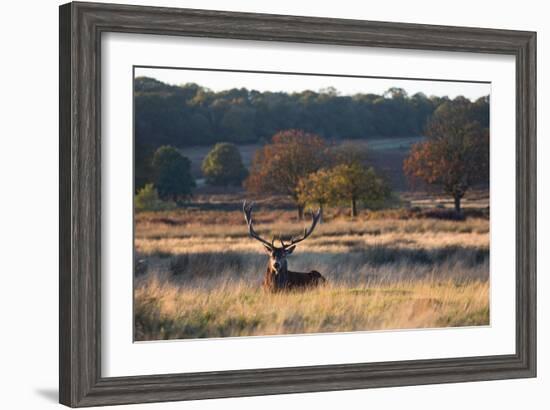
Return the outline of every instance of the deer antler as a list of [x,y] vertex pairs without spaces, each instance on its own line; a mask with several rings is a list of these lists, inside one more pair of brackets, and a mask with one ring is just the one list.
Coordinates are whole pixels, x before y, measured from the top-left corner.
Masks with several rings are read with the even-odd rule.
[[284,250],[285,249],[300,242],[304,240],[311,235],[320,219],[321,215],[321,209],[318,209],[314,214],[312,211],[312,223],[310,227],[304,229],[304,233],[301,238],[291,238],[290,243],[286,245],[281,239],[280,241],[283,246]]
[[246,199],[243,203],[243,211],[245,216],[245,220],[248,226],[249,232],[250,237],[254,238],[270,248],[271,249],[275,249],[274,241],[274,237],[270,243],[264,239],[259,236],[255,231],[253,227],[252,216],[252,211],[254,203],[247,204]]

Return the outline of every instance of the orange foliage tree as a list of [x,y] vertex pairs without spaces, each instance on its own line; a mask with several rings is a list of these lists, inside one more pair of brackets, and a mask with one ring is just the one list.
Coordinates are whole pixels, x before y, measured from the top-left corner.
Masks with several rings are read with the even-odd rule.
[[248,192],[256,194],[264,193],[271,194],[281,194],[290,196],[297,203],[299,219],[303,219],[304,203],[299,199],[298,184],[301,179],[325,166],[329,160],[329,153],[324,139],[317,135],[300,130],[292,129],[279,132],[272,137],[271,143],[257,150],[253,158],[248,178],[244,181],[244,185]]
[[475,108],[469,100],[459,97],[454,100],[445,103],[437,109],[426,128],[427,141],[419,143],[413,146],[409,155],[404,162],[404,171],[412,181],[419,180],[431,185],[440,186],[445,193],[453,197],[455,210],[459,215],[461,211],[461,200],[465,194],[474,184],[488,182],[489,172],[489,129],[481,126],[475,117]]

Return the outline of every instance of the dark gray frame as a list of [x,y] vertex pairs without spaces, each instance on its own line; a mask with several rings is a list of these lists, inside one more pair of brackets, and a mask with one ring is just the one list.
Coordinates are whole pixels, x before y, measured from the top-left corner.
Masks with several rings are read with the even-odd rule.
[[[70,3],[60,7],[60,336],[60,402],[73,407],[290,393],[534,377],[536,373],[536,34],[532,32],[273,15],[86,3]],[[493,356],[246,370],[109,378],[101,377],[100,296],[101,224],[100,39],[103,32],[118,32],[273,41],[502,54],[514,55],[516,59],[517,136],[516,225],[517,260],[516,273],[516,354]]]

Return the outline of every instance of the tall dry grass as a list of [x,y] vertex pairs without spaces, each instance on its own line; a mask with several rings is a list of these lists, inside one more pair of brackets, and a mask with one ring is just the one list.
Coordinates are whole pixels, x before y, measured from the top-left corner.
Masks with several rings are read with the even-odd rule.
[[[487,218],[469,218],[463,221],[453,221],[423,217],[401,218],[401,213],[388,214],[364,213],[354,222],[336,213],[328,216],[312,237],[300,244],[288,261],[290,270],[304,271],[317,270],[329,280],[329,286],[304,292],[271,294],[261,291],[261,282],[267,261],[262,245],[248,237],[242,214],[238,209],[224,210],[189,209],[177,211],[136,214],[136,256],[142,265],[135,279],[135,334],[137,340],[264,335],[323,332],[484,325],[489,324],[489,222]],[[275,209],[256,213],[257,229],[265,236],[298,234],[303,226],[292,221],[294,213]]]
[[184,286],[152,276],[147,279],[140,281],[135,290],[135,327],[137,340],[146,340],[219,337],[359,331],[387,329],[402,329],[484,325],[489,324],[489,286],[487,281],[477,280],[458,282],[451,280],[442,281],[430,279],[400,281],[388,283],[371,283],[353,287],[338,283],[305,292],[282,293],[274,294],[261,291],[255,284],[244,280],[220,282],[216,287]]

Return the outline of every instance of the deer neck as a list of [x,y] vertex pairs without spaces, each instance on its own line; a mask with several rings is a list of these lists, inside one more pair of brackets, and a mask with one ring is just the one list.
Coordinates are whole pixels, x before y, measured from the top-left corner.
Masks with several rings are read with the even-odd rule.
[[266,282],[271,283],[274,287],[279,288],[284,288],[288,280],[288,271],[286,262],[277,272],[272,266],[269,262],[266,273]]
[[288,271],[287,266],[285,263],[277,272],[271,265],[268,265],[267,270],[267,274],[274,276],[286,275]]

